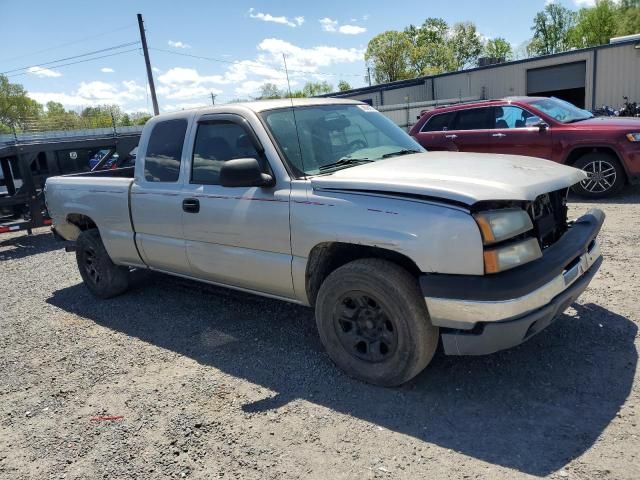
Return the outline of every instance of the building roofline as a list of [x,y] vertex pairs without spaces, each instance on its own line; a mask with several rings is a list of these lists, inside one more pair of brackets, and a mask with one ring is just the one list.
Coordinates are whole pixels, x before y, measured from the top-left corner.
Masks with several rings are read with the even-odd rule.
[[372,93],[399,88],[424,84],[427,80],[483,70],[487,70],[536,61],[546,59],[560,57],[579,53],[583,53],[611,48],[628,46],[634,44],[640,44],[638,38],[625,41],[571,50],[563,52],[516,60],[490,65],[462,70],[442,73],[434,75],[421,76],[410,79],[403,80],[362,87],[349,90],[320,95],[320,97],[340,97],[348,95]]

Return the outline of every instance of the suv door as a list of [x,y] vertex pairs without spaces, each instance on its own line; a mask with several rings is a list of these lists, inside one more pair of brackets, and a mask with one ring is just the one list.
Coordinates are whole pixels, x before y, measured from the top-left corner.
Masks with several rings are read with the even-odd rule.
[[198,206],[186,209],[182,219],[187,253],[193,276],[213,282],[290,298],[294,297],[291,273],[291,255],[289,219],[290,182],[279,179],[274,187],[223,187],[219,182],[219,171],[224,162],[236,158],[256,158],[263,167],[265,174],[271,172],[268,160],[250,125],[243,117],[233,114],[211,114],[202,116],[192,134],[191,168],[188,181],[185,186],[185,201]]
[[416,140],[424,147],[428,150],[434,151],[445,150],[454,151],[458,149],[451,139],[451,135],[449,132],[455,117],[455,112],[445,112],[431,115],[419,131],[415,135]]
[[457,151],[466,152],[490,152],[491,147],[490,134],[494,124],[493,119],[493,107],[478,107],[458,110],[454,119],[452,127],[447,133],[447,137],[455,144]]
[[535,115],[522,108],[514,105],[495,106],[495,125],[491,135],[492,144],[491,151],[495,153],[522,155],[551,159],[552,153],[551,131],[547,128],[532,127],[526,128],[526,119]]

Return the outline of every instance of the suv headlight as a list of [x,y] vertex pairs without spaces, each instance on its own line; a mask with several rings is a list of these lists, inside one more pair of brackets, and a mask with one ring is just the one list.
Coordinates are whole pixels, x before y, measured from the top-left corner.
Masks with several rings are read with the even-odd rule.
[[626,134],[627,139],[631,142],[640,142],[640,132],[636,132],[638,133],[630,133]]
[[518,209],[504,209],[481,212],[474,214],[474,218],[480,229],[484,244],[488,245],[500,242],[516,236],[533,229],[533,225],[529,216],[524,210]]
[[507,270],[540,258],[542,254],[538,241],[534,237],[494,249],[488,249],[484,251],[484,257],[485,273],[496,273]]

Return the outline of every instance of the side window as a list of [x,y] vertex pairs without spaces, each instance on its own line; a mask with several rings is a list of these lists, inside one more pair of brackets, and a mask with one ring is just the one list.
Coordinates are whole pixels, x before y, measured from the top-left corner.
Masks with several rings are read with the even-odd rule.
[[157,123],[151,132],[146,154],[144,161],[145,169],[145,180],[151,182],[177,182],[179,177],[181,158],[186,131],[188,123],[186,119],[175,119]]
[[525,126],[526,119],[533,115],[528,112],[516,106],[506,106],[502,107],[495,107],[495,129],[501,129],[524,128]]
[[194,148],[192,167],[191,184],[206,184],[215,185],[219,184],[219,174],[222,164],[227,160],[239,158],[257,158],[262,164],[262,159],[244,128],[238,124],[228,121],[217,121],[209,123],[203,123],[198,126]]
[[451,125],[455,112],[446,113],[435,115],[429,118],[426,123],[421,130],[423,132],[428,132],[445,131],[450,129]]
[[491,129],[495,125],[492,117],[493,109],[491,108],[474,108],[476,109],[459,110],[456,117],[454,130],[470,130]]

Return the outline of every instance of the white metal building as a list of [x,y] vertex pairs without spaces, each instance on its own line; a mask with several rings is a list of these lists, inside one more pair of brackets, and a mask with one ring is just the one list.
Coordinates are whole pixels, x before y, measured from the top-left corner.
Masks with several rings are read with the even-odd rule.
[[486,99],[525,95],[538,96],[556,96],[583,108],[592,109],[605,105],[620,107],[623,103],[623,97],[627,96],[630,101],[640,101],[640,38],[632,38],[617,43],[567,52],[460,71],[371,86],[327,95],[362,100],[381,110],[400,125],[406,127],[414,123],[416,119],[415,113],[425,106],[469,99]]

